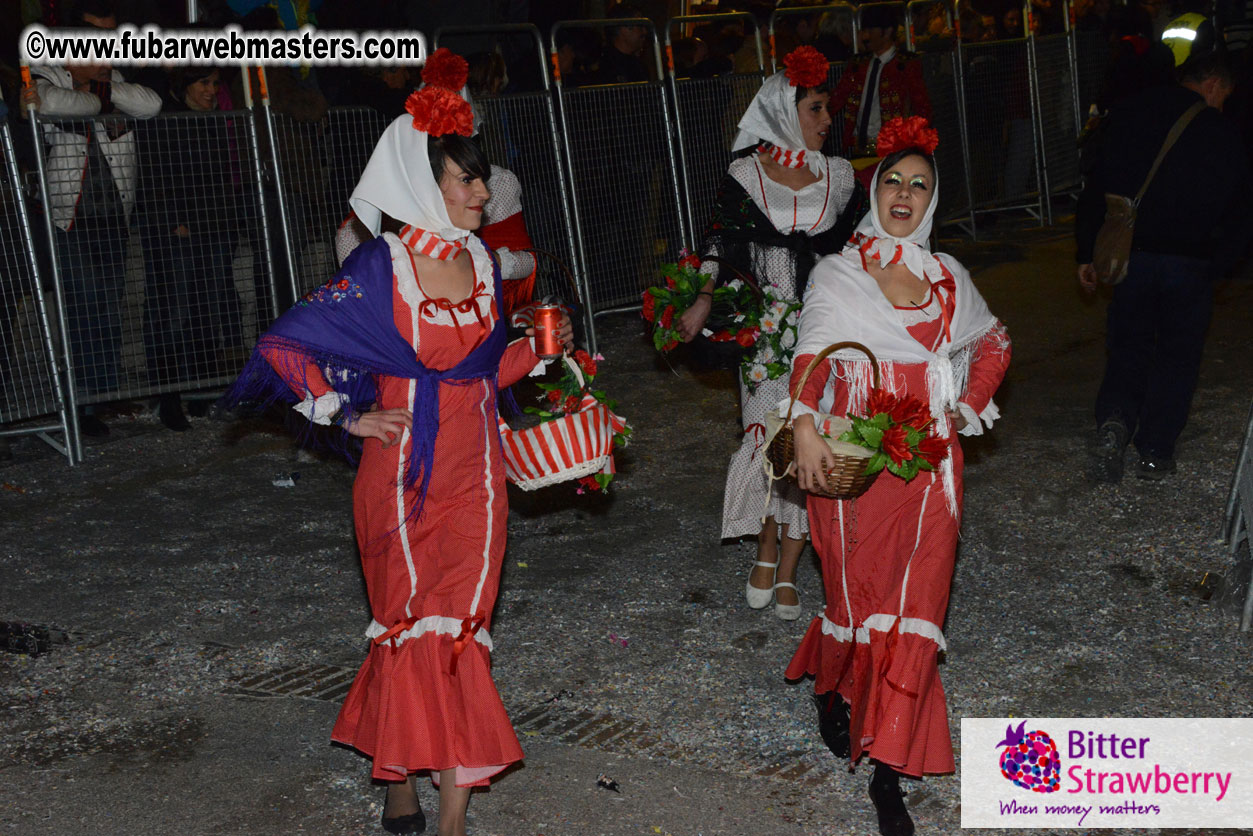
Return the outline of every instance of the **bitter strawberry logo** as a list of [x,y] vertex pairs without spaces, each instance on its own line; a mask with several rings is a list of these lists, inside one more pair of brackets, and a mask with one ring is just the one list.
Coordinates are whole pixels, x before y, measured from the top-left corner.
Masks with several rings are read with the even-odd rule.
[[1060,782],[1060,760],[1056,744],[1046,732],[1039,730],[1025,732],[1026,720],[1015,729],[1011,725],[1007,727],[1005,739],[996,745],[1004,748],[1000,755],[1000,766],[1003,776],[1014,784],[1034,792],[1049,793],[1058,791]]

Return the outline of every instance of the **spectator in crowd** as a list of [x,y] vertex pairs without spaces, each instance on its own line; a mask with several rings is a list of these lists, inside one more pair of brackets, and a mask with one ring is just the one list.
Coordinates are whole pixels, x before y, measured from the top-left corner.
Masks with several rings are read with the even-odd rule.
[[1138,0],[1138,5],[1147,17],[1151,26],[1151,38],[1159,41],[1171,17],[1169,3],[1165,0]]
[[[232,254],[237,235],[236,220],[241,214],[237,188],[233,180],[226,122],[210,118],[181,118],[155,121],[140,132],[143,166],[139,200],[145,268],[144,335],[150,386],[167,389],[178,384],[207,383],[232,371],[225,362],[227,350],[242,347],[224,344],[229,335],[240,336],[239,305],[233,276]],[[203,66],[180,67],[170,73],[164,111],[205,115],[217,109],[221,74],[217,67]],[[184,431],[190,426],[181,406],[180,388],[159,396],[159,419],[171,430]],[[189,407],[195,416],[206,414],[209,400],[197,400]]]
[[828,11],[823,13],[819,19],[818,30],[813,46],[821,52],[831,63],[847,61],[854,56],[850,45],[852,41],[851,15]]
[[1167,153],[1138,206],[1126,278],[1115,287],[1107,318],[1107,364],[1096,403],[1097,438],[1093,450],[1094,477],[1114,484],[1123,478],[1124,448],[1132,440],[1139,454],[1138,477],[1160,481],[1175,470],[1176,441],[1186,423],[1212,310],[1213,280],[1224,276],[1245,252],[1253,230],[1253,213],[1248,212],[1247,197],[1253,185],[1247,153],[1237,133],[1220,112],[1232,89],[1232,75],[1225,57],[1212,52],[1186,63],[1179,84],[1148,90],[1123,102],[1110,113],[1101,152],[1080,198],[1076,220],[1078,278],[1084,290],[1094,291],[1098,280],[1093,263],[1096,237],[1105,217],[1106,193],[1132,197],[1139,192],[1170,130],[1191,107],[1202,106]]
[[[649,80],[648,70],[640,56],[644,49],[649,33],[647,26],[640,24],[614,25],[605,28],[606,46],[601,55],[598,76],[599,83],[610,84],[645,82]],[[618,20],[644,17],[639,9],[628,3],[617,3],[606,15],[607,19]]]
[[389,119],[393,118],[404,110],[405,101],[414,88],[409,68],[402,65],[379,65],[358,68],[357,83],[352,86],[353,104],[368,106]]
[[1078,0],[1075,5],[1076,19],[1075,27],[1079,31],[1106,32],[1110,13],[1112,7],[1111,0]]
[[922,77],[921,64],[913,55],[898,50],[896,46],[897,19],[890,8],[882,6],[867,6],[861,13],[860,40],[866,56],[856,62],[845,71],[831,97],[830,112],[843,111],[843,148],[863,152],[872,147],[881,125],[894,117],[915,115],[930,119],[931,109]]
[[1136,6],[1120,6],[1112,10],[1110,15],[1111,37],[1110,55],[1104,75],[1104,84],[1098,99],[1098,107],[1102,114],[1126,99],[1151,88],[1173,83],[1174,78],[1174,59],[1170,49],[1159,40],[1152,37],[1152,22],[1143,8]]
[[581,28],[564,28],[558,30],[555,40],[558,68],[563,86],[572,88],[595,83],[595,66],[599,59],[601,47],[595,32]]
[[[318,153],[313,150],[314,139],[320,132],[314,123],[322,122],[328,110],[328,103],[314,76],[297,67],[270,65],[265,70],[271,112],[276,115],[275,130],[279,162],[283,179],[292,249],[298,258],[310,241],[326,234],[317,220],[334,214],[324,206],[325,172]],[[259,239],[262,231],[259,225],[252,230],[253,273],[258,301],[270,298],[266,286],[270,274],[264,263],[265,247]],[[281,28],[279,15],[273,7],[259,6],[238,21],[244,31],[267,31]],[[232,100],[244,102],[243,90],[244,78],[249,82],[253,102],[261,102],[261,88],[257,72],[250,71],[236,77],[232,84]],[[278,224],[271,222],[271,252],[281,259],[285,251]],[[261,130],[258,134],[260,157],[264,159],[271,155],[268,133]],[[273,179],[266,178],[267,202],[273,205],[277,198]],[[259,311],[259,320],[271,321],[278,311]],[[291,264],[290,270],[299,276],[299,264]]]
[[[114,117],[151,118],[161,110],[161,97],[149,88],[127,82],[107,64],[63,66],[33,67],[38,109],[44,118],[70,120],[46,125],[48,211],[54,226],[54,241],[65,299],[76,393],[90,398],[119,388],[122,300],[125,276],[125,251],[130,213],[135,205],[138,165],[136,136],[129,120]],[[70,24],[112,28],[117,24],[107,0],[83,0]],[[89,405],[82,408],[79,429],[88,436],[105,436],[109,429]]]

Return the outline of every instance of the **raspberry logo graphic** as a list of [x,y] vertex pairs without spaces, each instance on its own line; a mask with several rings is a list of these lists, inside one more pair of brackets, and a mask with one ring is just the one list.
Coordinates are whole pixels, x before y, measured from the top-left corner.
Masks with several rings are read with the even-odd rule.
[[1026,720],[1015,729],[1011,725],[1007,727],[1005,739],[996,745],[1003,748],[999,762],[1003,776],[1015,784],[1032,792],[1049,793],[1058,791],[1060,780],[1060,760],[1056,744],[1046,732],[1039,730],[1024,732]]

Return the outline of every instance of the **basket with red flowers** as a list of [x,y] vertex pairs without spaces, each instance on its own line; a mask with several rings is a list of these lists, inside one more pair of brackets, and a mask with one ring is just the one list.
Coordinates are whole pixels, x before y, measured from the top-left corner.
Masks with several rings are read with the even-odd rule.
[[948,441],[930,433],[933,421],[928,406],[913,396],[893,393],[881,388],[877,360],[869,349],[855,341],[829,345],[815,356],[803,373],[785,415],[774,412],[767,416],[768,449],[766,458],[771,476],[794,475],[795,450],[791,419],[797,393],[803,390],[812,372],[830,354],[844,348],[857,348],[869,357],[874,381],[862,416],[849,413],[847,417],[819,415],[815,426],[834,455],[836,464],[827,474],[825,489],[817,492],[823,495],[847,499],[862,495],[884,470],[909,482],[921,471],[934,471],[948,454]]
[[616,472],[613,456],[615,448],[627,445],[632,431],[626,421],[614,413],[617,404],[602,390],[591,388],[603,357],[578,350],[563,357],[563,375],[554,383],[539,383],[542,407],[528,407],[523,411],[539,417],[538,425],[514,430],[501,418],[499,422],[507,477],[524,490],[532,490],[559,482],[577,480],[579,494],[589,490],[606,491]]

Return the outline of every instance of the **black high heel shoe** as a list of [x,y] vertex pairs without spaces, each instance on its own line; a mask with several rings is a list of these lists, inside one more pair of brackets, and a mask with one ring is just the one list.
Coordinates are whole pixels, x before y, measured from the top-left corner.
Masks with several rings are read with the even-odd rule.
[[915,827],[906,807],[899,784],[899,773],[883,764],[877,762],[869,786],[869,795],[875,807],[878,818],[879,831],[882,836],[914,836]]
[[381,819],[381,824],[384,830],[390,833],[399,835],[414,834],[422,834],[426,828],[426,818],[419,804],[418,809],[413,813],[395,817],[386,817],[387,806],[385,797],[383,812]]
[[850,723],[849,706],[837,692],[833,691],[822,694],[814,694],[813,699],[819,714],[819,731],[826,746],[838,758],[848,758],[850,754]]

